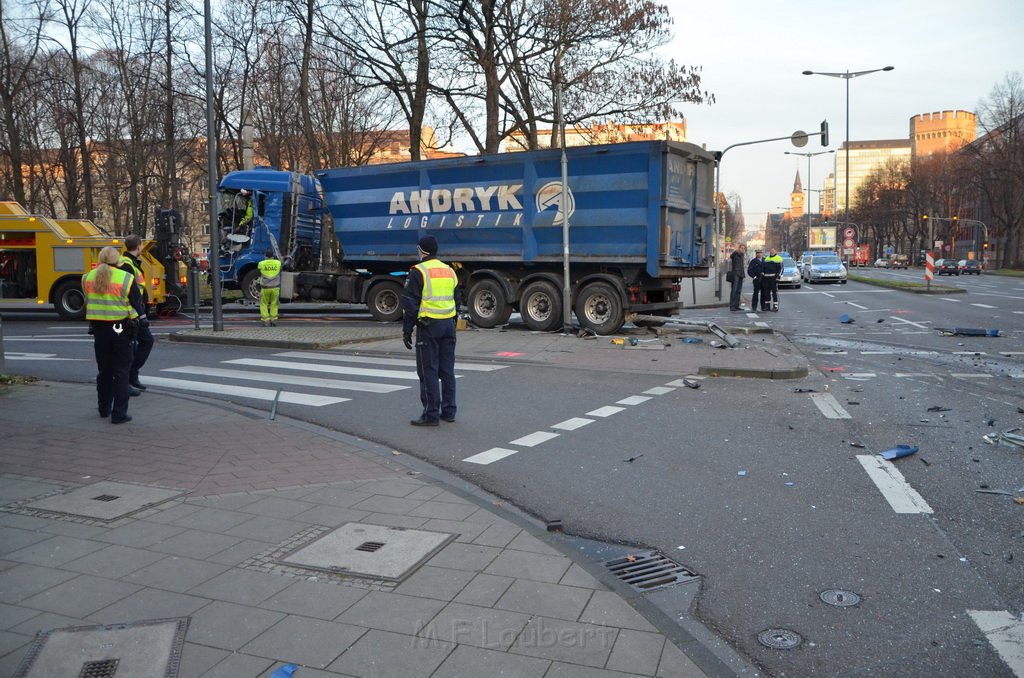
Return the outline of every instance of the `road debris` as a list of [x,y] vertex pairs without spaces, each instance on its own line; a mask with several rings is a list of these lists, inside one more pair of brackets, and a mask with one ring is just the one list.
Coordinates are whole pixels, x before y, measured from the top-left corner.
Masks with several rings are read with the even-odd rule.
[[1016,446],[1024,448],[1024,435],[1020,435],[1016,433],[1020,428],[1014,428],[995,434],[986,434],[982,436],[984,441],[989,444],[996,445],[1003,444],[1009,446]]
[[692,389],[699,389],[701,386],[700,382],[691,379],[685,378],[683,380],[684,385]]
[[638,455],[629,457],[629,458],[622,460],[622,461],[627,463],[631,463],[638,459],[642,458],[645,454],[640,454]]
[[839,322],[843,324],[852,324],[856,321],[847,314],[842,314],[839,318]]
[[849,445],[856,448],[865,448],[865,445],[862,443],[854,441],[850,441]]
[[685,337],[681,339],[682,343],[687,344],[699,344],[703,343],[703,339],[696,337]]
[[940,406],[930,406],[927,411],[930,412],[942,412],[951,411],[951,408]]
[[879,454],[884,460],[892,460],[897,459],[915,454],[918,450],[918,448],[910,445],[899,444],[894,447]]
[[798,387],[793,389],[793,393],[812,393],[817,391],[812,388]]
[[963,336],[986,337],[1000,337],[1000,329],[957,328],[938,328],[937,326],[936,331],[938,331],[940,336]]

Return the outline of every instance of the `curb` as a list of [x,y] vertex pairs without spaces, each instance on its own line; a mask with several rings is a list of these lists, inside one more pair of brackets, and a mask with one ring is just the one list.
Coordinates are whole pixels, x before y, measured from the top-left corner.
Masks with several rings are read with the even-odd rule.
[[219,332],[215,334],[192,334],[180,331],[171,333],[167,336],[170,341],[186,343],[203,343],[207,344],[292,349],[327,348],[342,345],[374,342],[389,339],[400,339],[402,335],[400,331],[373,336],[337,337],[323,340],[315,340],[263,339],[255,337],[243,337],[224,332]]
[[809,373],[807,367],[796,367],[779,369],[728,368],[716,367],[698,367],[698,374],[716,377],[731,377],[773,379],[797,379],[806,377]]

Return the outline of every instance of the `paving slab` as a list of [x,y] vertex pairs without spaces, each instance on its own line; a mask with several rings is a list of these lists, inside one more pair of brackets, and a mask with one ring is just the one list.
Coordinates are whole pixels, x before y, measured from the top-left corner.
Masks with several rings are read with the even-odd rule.
[[283,613],[220,601],[216,601],[193,613],[187,636],[187,640],[211,647],[232,651],[236,651],[287,616]]
[[293,662],[318,668],[325,668],[342,653],[366,633],[366,628],[290,615],[271,627],[242,647],[242,652],[276,659],[280,661]]
[[342,623],[410,635],[414,635],[431,621],[445,605],[444,602],[423,598],[376,591],[373,590],[334,620]]
[[83,619],[139,590],[140,586],[88,575],[78,575],[74,579],[61,583],[22,601],[24,606]]
[[[371,630],[328,667],[332,670],[359,676],[368,675],[383,678],[406,678],[410,676],[432,676],[434,669],[442,663],[454,649],[454,645],[436,640],[427,641],[411,636],[375,630]],[[474,675],[486,675],[478,673]]]

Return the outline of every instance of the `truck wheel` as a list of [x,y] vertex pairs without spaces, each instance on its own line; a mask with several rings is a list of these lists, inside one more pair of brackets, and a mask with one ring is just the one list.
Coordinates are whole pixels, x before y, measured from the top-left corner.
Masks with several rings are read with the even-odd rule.
[[376,284],[371,288],[366,302],[370,312],[374,319],[380,322],[394,322],[402,319],[401,293],[403,288],[397,282],[385,281]]
[[612,286],[606,283],[592,283],[585,286],[578,296],[574,308],[576,315],[581,327],[592,330],[599,335],[605,335],[617,332],[624,323],[624,316],[621,299]]
[[262,289],[259,283],[260,274],[258,269],[252,269],[243,276],[240,287],[245,299],[251,301],[259,301],[261,297],[261,293]]
[[86,302],[84,293],[79,282],[74,280],[69,280],[61,284],[57,289],[54,296],[54,304],[59,317],[64,320],[80,320],[86,317]]
[[512,312],[512,306],[506,301],[503,287],[497,282],[490,279],[483,279],[473,285],[469,293],[468,304],[468,311],[474,324],[482,328],[489,329],[506,323]]
[[545,281],[536,281],[526,286],[520,298],[519,310],[525,324],[530,330],[546,332],[552,331],[560,327],[562,322],[562,303],[560,294],[553,284]]

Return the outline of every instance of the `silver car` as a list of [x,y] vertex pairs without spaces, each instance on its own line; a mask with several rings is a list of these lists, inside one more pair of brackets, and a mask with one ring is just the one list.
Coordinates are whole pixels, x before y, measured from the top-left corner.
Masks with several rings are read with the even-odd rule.
[[783,271],[778,282],[779,287],[790,287],[801,288],[801,273],[796,261],[789,257],[783,256]]

